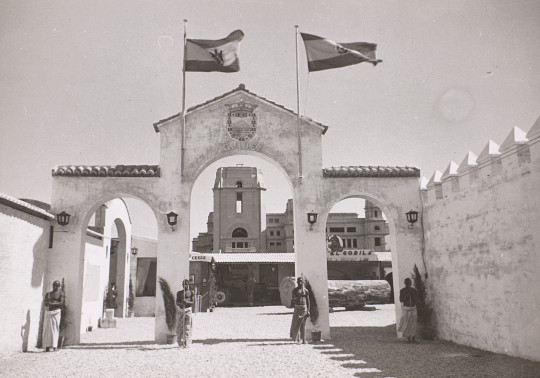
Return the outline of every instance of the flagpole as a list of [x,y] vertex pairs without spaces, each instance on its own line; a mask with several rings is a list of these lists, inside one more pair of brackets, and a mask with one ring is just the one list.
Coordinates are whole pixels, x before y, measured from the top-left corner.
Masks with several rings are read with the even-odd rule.
[[299,169],[299,178],[301,181],[303,176],[302,169],[302,151],[301,134],[300,111],[300,105],[299,82],[299,68],[298,45],[298,25],[295,25],[295,30],[296,52],[296,78],[297,100],[297,113],[298,145]]
[[181,177],[184,177],[184,163],[185,141],[185,108],[186,86],[186,69],[185,64],[186,60],[187,40],[187,24],[188,20],[184,18],[184,31],[183,42],[184,46],[183,55],[183,63],[182,74],[183,78],[182,83],[183,83],[182,90],[182,97],[181,120]]

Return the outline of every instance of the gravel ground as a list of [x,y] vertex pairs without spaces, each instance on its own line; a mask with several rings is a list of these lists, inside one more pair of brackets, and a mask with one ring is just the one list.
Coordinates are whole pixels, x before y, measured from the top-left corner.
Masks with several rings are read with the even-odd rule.
[[82,335],[81,345],[68,347],[55,353],[46,353],[36,350],[0,360],[0,377],[119,377],[163,377],[167,376],[188,377],[405,377],[540,377],[540,363],[487,352],[442,341],[422,341],[419,345],[409,344],[395,337],[394,305],[376,306],[376,311],[357,311],[349,312],[338,309],[330,314],[332,339],[313,344],[297,345],[288,340],[288,334],[292,311],[283,307],[219,308],[213,313],[199,313],[194,316],[193,346],[188,349],[181,349],[176,346],[153,344],[154,318],[119,319],[116,329],[98,329]]

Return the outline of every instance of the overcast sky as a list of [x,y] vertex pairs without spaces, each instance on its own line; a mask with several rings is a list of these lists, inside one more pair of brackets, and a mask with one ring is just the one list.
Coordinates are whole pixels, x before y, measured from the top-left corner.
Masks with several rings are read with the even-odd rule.
[[[300,42],[301,113],[331,127],[323,138],[323,165],[413,165],[420,168],[422,176],[429,178],[436,169],[443,171],[452,159],[459,164],[469,150],[478,155],[490,138],[500,145],[514,125],[528,131],[540,114],[540,1],[348,1],[292,0],[252,1],[1,1],[0,5],[0,191],[17,198],[30,198],[51,202],[51,169],[56,165],[79,164],[159,164],[159,135],[154,132],[153,123],[181,111],[183,19],[188,19],[188,38],[221,39],[237,28],[246,33],[240,48],[240,73],[188,73],[186,104],[190,107],[234,89],[242,82],[254,93],[296,110],[295,51],[295,24],[300,30],[341,42],[369,41],[378,44],[377,56],[384,61],[376,67],[367,63],[308,74],[304,49]],[[264,174],[267,185],[281,181],[269,167]],[[205,171],[212,184],[216,169]]]

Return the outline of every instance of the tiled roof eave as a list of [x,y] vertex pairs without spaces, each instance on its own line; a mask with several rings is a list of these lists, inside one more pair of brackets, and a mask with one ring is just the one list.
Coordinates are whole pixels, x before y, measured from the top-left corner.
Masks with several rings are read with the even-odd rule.
[[53,220],[56,218],[55,215],[48,212],[40,208],[29,203],[10,196],[6,194],[0,192],[0,203],[23,212],[33,215],[46,220]]
[[86,177],[132,177],[143,178],[160,177],[160,169],[158,165],[125,165],[103,166],[76,166],[59,166],[52,169],[52,176],[77,177],[85,178]]
[[404,167],[390,166],[341,166],[339,167],[323,168],[323,177],[328,178],[339,178],[362,177],[415,177],[420,178],[420,171],[418,168],[405,166]]

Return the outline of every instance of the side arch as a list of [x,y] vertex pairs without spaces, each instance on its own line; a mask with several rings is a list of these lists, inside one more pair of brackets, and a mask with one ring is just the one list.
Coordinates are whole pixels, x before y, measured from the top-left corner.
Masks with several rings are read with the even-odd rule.
[[[394,292],[394,302],[399,304],[399,298],[395,298],[399,292],[398,288],[403,285],[403,280],[411,275],[415,264],[421,266],[423,259],[423,229],[419,226],[409,229],[405,214],[410,209],[422,210],[418,180],[414,178],[371,177],[367,178],[345,177],[325,179],[325,206],[321,206],[321,219],[325,225],[331,208],[339,202],[348,198],[361,198],[371,202],[381,209],[387,219],[389,230],[387,242],[391,250],[392,262],[392,276]],[[396,319],[399,319],[401,312],[400,306],[395,307]]]

